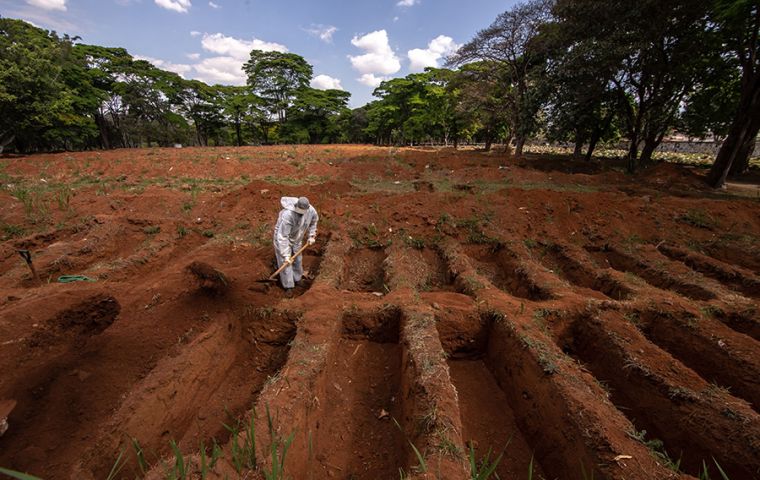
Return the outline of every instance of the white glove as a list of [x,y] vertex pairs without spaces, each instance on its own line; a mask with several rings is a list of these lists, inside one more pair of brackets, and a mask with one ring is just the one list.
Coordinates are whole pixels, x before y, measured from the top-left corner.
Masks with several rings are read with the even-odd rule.
[[312,245],[316,242],[316,241],[315,237],[309,237],[307,241],[307,244],[311,246]]
[[286,256],[284,259],[284,263],[287,264],[292,264],[292,260],[290,256]]

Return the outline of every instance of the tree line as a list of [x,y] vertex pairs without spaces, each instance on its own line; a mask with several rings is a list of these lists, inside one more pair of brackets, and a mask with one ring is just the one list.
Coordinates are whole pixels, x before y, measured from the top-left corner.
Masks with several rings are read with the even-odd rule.
[[298,54],[254,51],[244,67],[248,80],[246,87],[212,86],[159,69],[144,60],[136,60],[123,49],[93,46],[31,26],[19,20],[0,19],[0,143],[19,151],[129,147],[156,144],[239,145],[255,143],[332,143],[345,142],[390,144],[483,142],[488,150],[496,142],[510,146],[518,156],[531,137],[574,144],[574,156],[590,159],[599,143],[626,140],[628,170],[634,171],[652,163],[652,156],[667,134],[675,131],[694,137],[716,139],[723,142],[707,180],[716,188],[729,176],[746,173],[760,126],[760,3],[756,0],[693,0],[618,2],[607,0],[528,0],[507,10],[446,60],[446,68],[435,68],[382,82],[373,93],[377,100],[357,109],[348,109],[348,92],[309,88],[313,68]]
[[0,147],[20,152],[123,148],[157,145],[242,145],[254,143],[333,143],[349,141],[344,135],[350,118],[349,93],[341,90],[317,90],[309,87],[313,68],[300,56],[287,53],[253,51],[244,68],[248,76],[248,86],[208,85],[202,81],[185,79],[175,73],[163,70],[144,60],[136,59],[123,48],[111,48],[77,43],[77,39],[40,29],[20,20],[0,18]]
[[712,186],[721,187],[727,176],[747,172],[760,127],[760,3],[756,0],[644,0],[633,2],[602,0],[529,0],[501,14],[448,59],[447,66],[456,70],[429,69],[424,73],[386,81],[374,92],[380,99],[365,106],[368,127],[364,130],[378,142],[408,142],[433,137],[443,142],[474,139],[485,142],[487,150],[495,140],[513,146],[518,156],[530,137],[575,144],[574,156],[589,159],[599,142],[624,140],[628,143],[627,166],[631,173],[652,163],[652,155],[667,134],[675,131],[696,138],[710,137],[723,142],[707,180]]

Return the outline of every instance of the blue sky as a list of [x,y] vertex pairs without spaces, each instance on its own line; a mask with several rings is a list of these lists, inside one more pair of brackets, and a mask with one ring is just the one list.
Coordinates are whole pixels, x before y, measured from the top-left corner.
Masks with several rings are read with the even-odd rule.
[[147,59],[162,68],[175,71],[187,78],[198,78],[209,83],[240,84],[245,81],[240,68],[252,48],[293,52],[303,56],[314,66],[314,88],[339,87],[352,93],[351,106],[361,106],[372,99],[372,90],[382,79],[402,76],[441,63],[443,57],[468,40],[480,29],[487,27],[499,13],[509,8],[515,0],[279,0],[0,0],[0,16],[27,20],[40,27],[80,36],[85,43],[126,48],[132,55]]

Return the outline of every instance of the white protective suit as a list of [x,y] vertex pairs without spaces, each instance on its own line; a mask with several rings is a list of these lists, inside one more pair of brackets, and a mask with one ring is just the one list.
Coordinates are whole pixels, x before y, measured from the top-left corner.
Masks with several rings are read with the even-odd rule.
[[[308,229],[308,238],[315,238],[317,231],[318,215],[316,210],[311,204],[304,214],[299,214],[296,210],[297,197],[281,197],[281,204],[283,208],[280,212],[274,231],[273,242],[278,268],[302,247],[305,233]],[[292,289],[301,279],[303,274],[302,255],[299,255],[290,266],[286,267],[280,274],[280,280],[283,288]]]

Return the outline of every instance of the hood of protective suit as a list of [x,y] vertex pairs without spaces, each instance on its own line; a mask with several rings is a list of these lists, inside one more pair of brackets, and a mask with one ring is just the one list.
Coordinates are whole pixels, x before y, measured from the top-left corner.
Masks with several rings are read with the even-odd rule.
[[298,201],[298,197],[281,197],[281,206],[285,209],[289,210],[302,215],[306,213],[307,210],[298,208],[296,205]]

